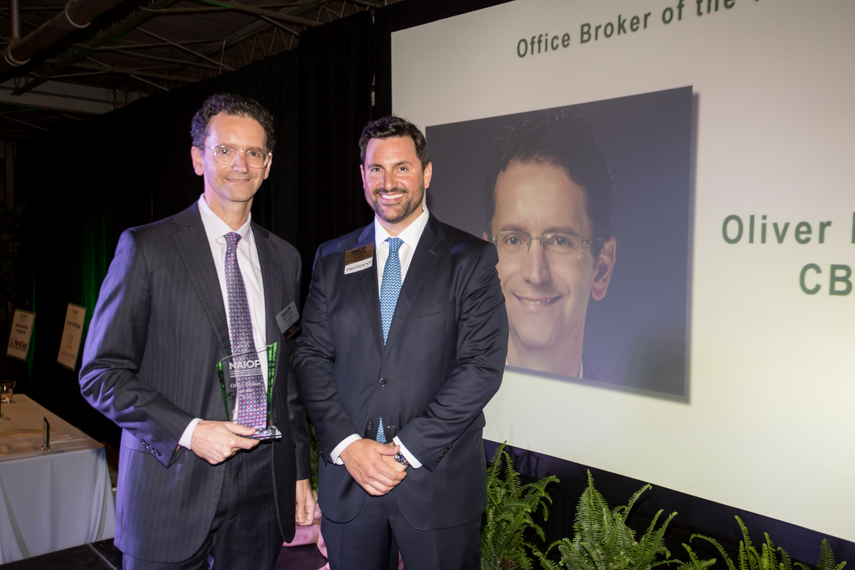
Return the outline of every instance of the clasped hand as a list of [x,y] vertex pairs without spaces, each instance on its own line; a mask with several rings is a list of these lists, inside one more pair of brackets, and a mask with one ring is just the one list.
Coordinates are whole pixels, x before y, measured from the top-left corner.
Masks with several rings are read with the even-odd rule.
[[341,452],[340,456],[347,470],[357,483],[370,494],[376,496],[385,495],[401,482],[406,477],[406,467],[396,461],[394,457],[400,450],[399,446],[391,444],[383,444],[370,439],[360,439],[350,444]]

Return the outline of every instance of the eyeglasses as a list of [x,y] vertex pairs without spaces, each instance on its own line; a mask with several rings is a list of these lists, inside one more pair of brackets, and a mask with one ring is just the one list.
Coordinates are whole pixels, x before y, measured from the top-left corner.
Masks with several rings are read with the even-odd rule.
[[500,232],[491,239],[496,246],[500,256],[512,258],[523,258],[529,251],[533,240],[539,240],[545,253],[553,255],[563,260],[576,261],[581,257],[583,249],[590,246],[595,240],[600,241],[604,238],[596,238],[585,240],[576,235],[560,233],[545,233],[538,237],[533,237],[524,232],[510,230]]
[[243,154],[247,165],[253,168],[262,168],[266,166],[270,160],[272,153],[266,153],[259,149],[254,149],[240,150],[224,145],[214,147],[206,146],[202,148],[213,150],[213,157],[216,162],[222,165],[230,166],[236,161],[239,154]]

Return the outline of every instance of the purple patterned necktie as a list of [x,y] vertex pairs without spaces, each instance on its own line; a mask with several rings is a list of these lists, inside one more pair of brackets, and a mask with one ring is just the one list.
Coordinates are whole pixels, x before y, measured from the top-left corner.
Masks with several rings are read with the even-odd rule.
[[241,355],[234,357],[234,363],[255,363],[256,366],[236,367],[238,414],[237,423],[250,427],[264,429],[267,425],[267,407],[265,383],[261,371],[260,362],[254,342],[251,317],[244,282],[237,258],[237,245],[242,236],[238,233],[232,232],[225,235],[227,246],[225,258],[225,276],[226,280],[229,316],[229,329],[232,353]]

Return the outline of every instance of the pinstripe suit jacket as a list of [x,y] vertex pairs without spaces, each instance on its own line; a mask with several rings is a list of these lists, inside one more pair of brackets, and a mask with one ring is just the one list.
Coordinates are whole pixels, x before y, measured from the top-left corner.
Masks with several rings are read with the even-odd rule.
[[[210,529],[224,481],[225,463],[213,466],[177,444],[185,428],[194,417],[210,420],[227,420],[215,364],[231,352],[226,315],[216,269],[197,204],[171,218],[123,232],[91,320],[80,373],[81,390],[87,401],[123,428],[118,485],[116,546],[133,557],[162,562],[185,560],[200,548]],[[272,453],[273,480],[282,534],[288,541],[293,536],[295,481],[309,476],[308,445],[304,414],[290,368],[293,342],[286,342],[277,328],[274,315],[299,298],[300,258],[294,247],[253,223],[254,233],[264,286],[267,342],[280,341],[273,399],[272,421],[284,432],[282,440],[256,447],[246,459]]]

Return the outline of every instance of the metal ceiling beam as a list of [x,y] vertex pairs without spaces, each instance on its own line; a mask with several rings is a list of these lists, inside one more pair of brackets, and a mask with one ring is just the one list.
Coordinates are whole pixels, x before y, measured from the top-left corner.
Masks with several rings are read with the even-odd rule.
[[48,129],[22,120],[11,117],[5,114],[0,114],[0,118],[10,120],[27,126],[33,128],[43,131],[47,131]]
[[[104,46],[97,48],[98,51],[115,50],[119,49],[122,50],[145,49],[160,48],[174,45],[167,42],[135,43],[121,43],[117,42],[109,46]],[[191,40],[175,42],[182,45],[209,44],[213,40],[207,39],[203,39],[201,40]],[[78,47],[86,47],[86,44],[78,44]]]
[[165,91],[171,90],[168,88],[138,76],[130,73],[126,74],[132,78],[144,83],[148,84]]
[[378,7],[382,7],[386,5],[385,3],[380,1],[360,0],[346,0],[355,4],[364,5],[364,6],[377,8]]
[[[58,8],[55,6],[40,6],[38,7],[21,7],[22,12],[47,11],[55,12]],[[7,14],[11,11],[7,8],[0,8],[0,13]]]
[[195,56],[206,60],[216,65],[224,67],[230,71],[233,71],[234,69],[205,55],[179,44],[143,28],[138,25],[137,30],[156,39],[172,44],[174,46]]
[[143,54],[131,51],[127,51],[122,48],[115,48],[109,47],[100,49],[101,52],[110,51],[119,53],[136,58],[145,59],[152,61],[161,61],[175,64],[196,66],[211,69],[220,69],[219,63],[218,65],[207,64],[203,62],[189,61],[166,57]]
[[321,24],[319,22],[281,12],[258,8],[233,1],[229,2],[217,0],[198,0],[196,1],[220,7],[236,9],[235,10],[261,16],[266,16],[270,18],[284,21],[308,27],[313,27]]
[[259,18],[267,22],[280,29],[288,32],[294,36],[299,36],[299,32],[294,29],[289,27],[274,20],[266,16],[259,16]]
[[76,63],[74,67],[95,71],[102,71],[109,73],[123,74],[125,75],[134,74],[154,79],[184,83],[195,83],[195,79],[184,77],[160,73],[154,73],[146,71],[142,69],[108,65],[96,61],[96,64]]
[[[230,34],[233,39],[226,44],[226,49],[230,49],[243,42],[266,33],[270,30],[270,24],[263,21],[256,21]],[[307,5],[293,13],[300,16],[319,8],[332,0],[317,0],[316,2]],[[223,49],[219,43],[212,43],[206,48],[199,49],[202,53],[209,55]],[[310,20],[319,26],[320,22]]]
[[[13,94],[20,95],[40,85],[52,77],[89,56],[97,52],[97,48],[116,40],[152,18],[156,14],[143,10],[138,10],[125,20],[104,32],[97,38],[85,46],[75,46],[56,64],[48,69],[41,72],[37,78],[30,81],[16,90]],[[155,8],[164,8],[173,4],[179,0],[154,0],[148,7]]]
[[[159,14],[164,15],[178,15],[213,12],[217,12],[234,9],[232,6],[218,5],[212,6],[189,8],[171,8],[159,10]],[[268,10],[275,9],[301,7],[304,5],[296,1],[291,3],[265,4],[254,4],[251,6],[255,8]],[[202,2],[205,0],[198,0]]]
[[[31,110],[42,115],[50,115],[61,112],[66,112],[88,114],[100,114],[106,112],[110,103],[107,98],[108,89],[77,84],[50,82],[46,83],[43,88],[32,91],[23,96],[11,96],[14,86],[10,81],[0,87],[0,110],[5,107],[12,107],[23,110]],[[137,99],[138,95],[131,98]]]
[[[272,25],[272,23],[261,17],[260,20],[249,24],[241,30],[232,33],[233,38],[225,44],[225,50],[237,49],[238,45],[269,33],[271,25],[264,25],[263,20]],[[299,10],[294,11],[291,15],[302,16],[318,9],[318,19],[310,21],[317,25],[324,24],[320,20],[320,10],[335,0],[317,0],[309,4],[303,4]],[[204,48],[199,48],[200,53],[211,55],[222,52],[224,48],[220,42],[213,42]],[[351,5],[358,11],[358,5],[367,5],[373,7],[381,5],[365,1],[356,3],[352,0],[344,0],[341,7],[346,11],[346,6]],[[293,48],[294,39],[299,36],[299,32],[296,28],[292,30],[280,27],[293,35],[288,49]]]

